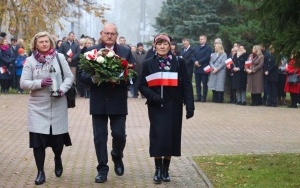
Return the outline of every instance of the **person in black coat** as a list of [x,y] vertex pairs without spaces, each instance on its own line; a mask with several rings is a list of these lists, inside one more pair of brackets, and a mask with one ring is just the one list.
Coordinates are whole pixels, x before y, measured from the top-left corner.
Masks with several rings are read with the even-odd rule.
[[194,50],[195,49],[191,48],[190,44],[189,39],[185,38],[182,40],[183,47],[180,54],[181,54],[183,59],[185,60],[186,64],[186,66],[188,74],[189,77],[191,82],[192,82],[193,73],[194,69],[194,63],[192,59],[194,54]]
[[[126,81],[114,82],[107,82],[101,83],[98,87],[98,83],[95,78],[90,76],[83,72],[80,72],[81,77],[80,78],[82,82],[90,86],[90,113],[92,116],[94,137],[94,141],[98,163],[97,169],[98,173],[95,179],[95,183],[104,183],[107,179],[107,175],[109,170],[108,161],[107,145],[108,133],[108,118],[110,121],[110,127],[112,131],[112,148],[111,155],[115,166],[114,170],[118,176],[122,176],[124,172],[124,165],[122,159],[126,141],[126,133],[125,129],[126,117],[128,113],[127,100],[128,96],[127,85]],[[88,48],[87,51],[95,49],[99,50],[103,48],[112,49],[118,55],[126,59],[130,63],[134,63],[134,61],[130,48],[129,48],[116,44],[118,33],[116,25],[112,23],[106,23],[100,33],[101,37],[102,43]]]
[[236,100],[237,98],[236,104],[241,105],[246,105],[246,94],[247,78],[247,74],[245,71],[245,61],[247,60],[248,56],[245,49],[243,45],[240,45],[238,49],[238,52],[233,56],[232,61],[233,59],[233,64],[231,65],[231,69],[233,74],[232,81],[232,89],[235,90],[236,90]]
[[[205,35],[201,35],[199,38],[199,45],[195,48],[194,53],[193,60],[195,67],[194,74],[195,72],[195,77],[196,89],[197,97],[196,102],[206,102],[207,95],[208,89],[208,79],[209,75],[208,73],[204,71],[204,68],[209,65],[210,59],[212,52],[212,48],[206,43],[207,39]],[[201,84],[203,87],[203,91],[201,91],[202,89]]]
[[[193,90],[191,82],[188,76],[184,60],[171,54],[170,47],[170,37],[164,34],[161,34],[155,37],[155,47],[157,54],[151,58],[145,60],[143,66],[139,89],[142,94],[147,98],[147,102],[150,125],[150,157],[154,157],[155,161],[155,173],[153,179],[155,183],[160,183],[163,181],[167,182],[170,181],[169,172],[168,174],[171,156],[181,156],[181,141],[182,121],[183,105],[185,102],[186,114],[186,118],[188,119],[194,116],[194,107]],[[152,84],[151,80],[148,76],[152,77],[155,79],[160,79],[161,77],[156,77],[153,75],[162,75],[160,74],[174,75],[173,80],[175,84],[161,86],[161,84]]]
[[8,93],[11,85],[12,76],[14,73],[14,65],[15,57],[12,51],[11,51],[6,38],[4,38],[0,37],[0,74],[1,92],[4,93]]
[[63,42],[58,50],[58,52],[64,54],[64,55],[66,59],[69,64],[71,70],[74,76],[74,83],[76,83],[76,78],[77,68],[79,60],[79,57],[81,50],[78,43],[75,40],[75,36],[74,32],[70,32],[68,35],[68,37],[67,41]]
[[274,50],[274,49],[271,44],[269,51],[270,49],[270,53],[267,57],[266,62],[264,62],[264,73],[266,81],[267,95],[268,93],[267,97],[266,106],[276,107],[277,105],[278,84],[278,67],[275,62],[275,57],[273,56]]

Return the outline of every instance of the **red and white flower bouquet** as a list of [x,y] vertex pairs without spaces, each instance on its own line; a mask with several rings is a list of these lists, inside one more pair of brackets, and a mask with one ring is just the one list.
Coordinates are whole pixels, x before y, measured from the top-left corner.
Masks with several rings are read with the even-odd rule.
[[91,51],[89,51],[80,56],[79,68],[81,69],[90,76],[98,79],[97,80],[98,85],[99,85],[104,82],[107,82],[118,83],[122,80],[129,81],[138,74],[133,70],[133,65],[129,64],[127,60],[119,56],[113,51],[108,49],[103,48],[98,51],[95,49]]

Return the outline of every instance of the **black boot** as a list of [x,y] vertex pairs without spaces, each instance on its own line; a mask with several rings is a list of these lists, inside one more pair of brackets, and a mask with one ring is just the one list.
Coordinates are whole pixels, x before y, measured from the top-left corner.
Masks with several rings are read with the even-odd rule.
[[218,98],[217,93],[215,90],[212,90],[212,102],[217,102],[217,96]]
[[162,181],[162,158],[157,158],[159,159],[155,159],[155,170],[156,168],[155,173],[153,179],[154,183],[156,184],[160,184]]
[[56,177],[60,177],[62,175],[63,171],[62,161],[60,157],[59,159],[54,159],[55,163],[55,173]]
[[164,158],[163,161],[163,165],[162,176],[162,180],[165,182],[170,182],[170,178],[169,174],[168,170],[169,172],[170,159],[168,159]]
[[292,108],[297,108],[297,95],[293,93],[290,93],[291,101],[291,105],[287,107]]
[[40,185],[44,183],[46,178],[45,179],[45,175],[44,171],[38,171],[37,178],[36,176],[35,183],[36,185]]

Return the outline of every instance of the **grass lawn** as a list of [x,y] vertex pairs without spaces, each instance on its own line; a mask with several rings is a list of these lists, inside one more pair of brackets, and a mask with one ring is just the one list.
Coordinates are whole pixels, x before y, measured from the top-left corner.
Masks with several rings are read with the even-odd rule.
[[256,154],[246,155],[235,155],[229,156],[225,155],[211,156],[206,156],[192,157],[211,182],[215,188],[237,188],[241,187],[248,188],[248,187],[255,188],[300,188],[300,154],[266,154],[260,155]]

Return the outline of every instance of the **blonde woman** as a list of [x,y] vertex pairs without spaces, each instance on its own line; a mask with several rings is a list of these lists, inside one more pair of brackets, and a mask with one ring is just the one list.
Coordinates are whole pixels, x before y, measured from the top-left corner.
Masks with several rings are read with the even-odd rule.
[[209,64],[212,69],[210,73],[209,81],[208,84],[208,88],[212,90],[213,94],[212,100],[213,102],[222,103],[224,98],[225,80],[226,73],[225,60],[227,59],[227,55],[224,51],[223,45],[219,43],[218,43],[214,46],[216,51],[212,54],[211,59]]
[[262,105],[262,99],[261,95],[264,90],[263,80],[263,76],[264,72],[263,73],[264,56],[262,55],[261,48],[259,45],[254,45],[252,49],[252,54],[250,54],[248,60],[252,62],[250,66],[245,68],[245,70],[247,73],[247,91],[251,93],[251,97],[252,101],[251,106],[255,106]]
[[[62,175],[63,169],[61,156],[64,146],[71,146],[71,140],[68,131],[68,115],[67,100],[64,94],[70,89],[74,78],[67,62],[62,54],[57,54],[54,40],[48,32],[38,32],[33,38],[31,42],[31,47],[32,55],[26,59],[23,69],[20,82],[20,87],[25,90],[30,90],[28,105],[28,117],[29,147],[33,149],[34,156],[38,172],[35,182],[36,185],[43,184],[46,180],[44,171],[45,151],[47,147],[51,147],[54,153],[55,170],[54,171],[56,176],[59,177]],[[49,89],[53,83],[59,83],[57,84],[59,96],[51,97],[51,93]],[[50,67],[54,67],[58,76],[55,82],[54,82],[50,76]],[[61,68],[60,68],[57,57],[59,58],[61,63]],[[64,81],[61,75],[62,70],[64,73]]]

